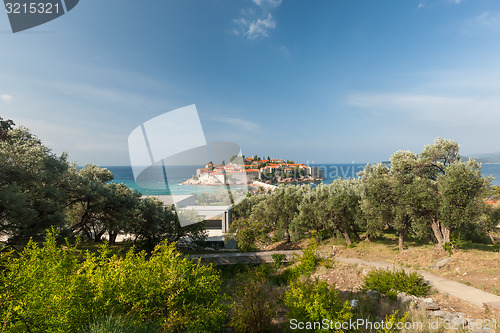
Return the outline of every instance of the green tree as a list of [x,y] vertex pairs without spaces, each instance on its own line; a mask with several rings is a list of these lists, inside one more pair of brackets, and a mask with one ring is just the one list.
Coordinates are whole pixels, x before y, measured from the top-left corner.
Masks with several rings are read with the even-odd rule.
[[398,243],[400,251],[404,250],[404,236],[411,227],[412,220],[417,212],[415,211],[414,200],[415,189],[414,184],[417,177],[415,170],[417,163],[417,157],[412,153],[408,151],[399,151],[391,156],[391,183],[392,207],[393,219],[389,224],[395,229],[398,235]]
[[123,184],[110,183],[105,185],[107,191],[106,195],[103,199],[103,212],[101,220],[108,234],[110,244],[114,244],[119,233],[126,231],[129,229],[131,222],[136,216],[137,208],[141,194]]
[[95,165],[87,164],[79,171],[75,167],[71,170],[73,187],[70,196],[72,210],[69,214],[73,222],[71,226],[72,230],[76,233],[82,233],[89,239],[96,241],[100,241],[102,237],[107,230],[104,221],[106,199],[112,195],[108,184],[114,177],[112,173],[107,169],[99,167]]
[[360,217],[360,206],[361,194],[359,181],[351,179],[335,179],[328,187],[329,193],[326,207],[328,216],[327,225],[343,235],[347,245],[352,243],[351,237],[354,237],[358,241],[360,238],[357,232],[359,224],[361,223]]
[[140,200],[137,207],[136,219],[133,219],[129,227],[129,232],[135,235],[137,240],[143,243],[146,250],[150,251],[161,241],[168,238],[169,235],[176,234],[180,231],[180,226],[172,210],[166,209],[161,201],[155,198],[147,197]]
[[68,168],[66,153],[57,157],[50,149],[43,145],[40,140],[25,128],[21,127],[14,128],[13,122],[9,120],[0,120],[1,135],[0,144],[0,233],[15,237],[19,241],[26,241],[31,237],[41,236],[49,226],[53,225],[63,228],[65,223],[66,185],[66,175]]
[[430,189],[426,191],[427,197],[424,206],[429,217],[428,222],[438,243],[442,245],[451,241],[452,230],[457,230],[466,225],[477,224],[484,209],[484,205],[481,200],[490,184],[490,179],[482,177],[479,164],[473,160],[462,162],[459,153],[459,146],[455,141],[437,138],[433,144],[426,146],[424,150],[419,156],[418,174],[427,181],[427,185]]
[[393,214],[392,210],[393,204],[389,168],[380,163],[375,165],[366,165],[361,177],[362,191],[361,202],[360,204],[368,239],[379,236],[384,228],[393,218]]
[[12,130],[15,125],[13,121],[11,120],[4,120],[1,116],[0,119],[0,140],[3,141],[7,140],[9,131]]
[[308,191],[303,195],[298,208],[299,212],[298,214],[292,222],[291,228],[296,239],[300,235],[304,235],[312,230],[318,238],[321,231],[327,229],[328,214],[328,210],[326,207],[329,193],[325,185],[319,185],[319,186]]
[[485,204],[482,199],[485,196],[490,180],[482,177],[479,164],[473,160],[469,160],[467,163],[457,162],[450,165],[446,168],[445,173],[438,176],[437,181],[440,195],[439,218],[446,231],[443,235],[443,243],[450,242],[450,235],[455,231],[459,231],[470,224],[479,222],[482,215],[485,211]]

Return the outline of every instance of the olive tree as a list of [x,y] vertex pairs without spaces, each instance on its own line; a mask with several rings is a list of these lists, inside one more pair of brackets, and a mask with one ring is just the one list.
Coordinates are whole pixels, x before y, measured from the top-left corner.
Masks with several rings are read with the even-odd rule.
[[65,176],[68,166],[66,153],[58,157],[26,128],[20,127],[14,128],[14,124],[11,120],[5,121],[0,117],[0,233],[14,237],[21,241],[26,241],[31,237],[35,237],[44,234],[47,227],[52,226],[64,227],[65,218],[65,201],[66,197]]
[[389,169],[386,165],[380,163],[375,165],[366,165],[364,170],[361,174],[361,180],[362,187],[360,207],[361,207],[362,216],[368,239],[379,236],[384,228],[392,221],[393,217],[392,206],[393,208],[393,195],[392,197]]

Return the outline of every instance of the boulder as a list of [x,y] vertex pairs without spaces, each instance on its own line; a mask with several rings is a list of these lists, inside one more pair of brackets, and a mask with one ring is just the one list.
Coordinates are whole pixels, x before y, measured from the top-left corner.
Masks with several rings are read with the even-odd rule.
[[460,312],[454,312],[454,313],[446,311],[432,311],[431,316],[440,318],[450,323],[455,324],[462,327],[468,324],[467,323],[467,322],[465,314]]
[[367,290],[366,294],[370,297],[374,299],[376,299],[380,298],[380,292],[376,290],[370,290],[372,289],[368,290]]
[[401,292],[397,294],[397,299],[400,304],[404,306],[409,306],[411,303],[416,301],[416,297],[414,296],[410,296],[403,292]]
[[419,308],[420,307],[428,311],[435,311],[440,310],[440,309],[439,305],[438,305],[433,302],[428,302],[424,301],[419,304]]
[[431,269],[440,269],[447,265],[447,264],[453,260],[453,258],[449,257],[445,257],[447,258],[442,258],[436,261],[431,267]]

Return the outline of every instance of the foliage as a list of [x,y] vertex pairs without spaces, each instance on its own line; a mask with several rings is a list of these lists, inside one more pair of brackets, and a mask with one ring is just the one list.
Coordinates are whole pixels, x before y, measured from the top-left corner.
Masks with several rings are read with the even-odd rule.
[[384,333],[400,332],[401,330],[397,328],[399,327],[405,327],[404,323],[405,324],[407,320],[409,313],[407,312],[404,313],[403,316],[398,316],[398,310],[394,310],[391,315],[386,315],[384,328],[378,331]]
[[489,182],[489,180],[482,177],[479,164],[475,161],[471,160],[466,163],[458,163],[450,165],[446,169],[446,173],[438,176],[437,181],[440,190],[441,196],[439,211],[441,222],[452,232],[461,228],[470,223],[478,221],[481,215],[485,210],[484,203],[482,200]]
[[[348,322],[353,316],[351,307],[348,302],[345,302],[340,299],[338,293],[335,289],[329,287],[325,281],[311,280],[301,281],[298,280],[292,283],[290,287],[285,293],[284,302],[288,309],[287,317],[291,319],[295,319],[299,322],[320,322],[324,320],[335,322]],[[320,329],[313,332],[326,332],[330,330]],[[314,330],[304,330],[312,332]]]
[[462,236],[470,237],[477,234],[480,229],[488,229],[489,224],[488,219],[483,217],[485,209],[482,199],[485,195],[491,179],[482,177],[479,164],[473,160],[462,162],[458,153],[459,147],[455,141],[438,138],[432,145],[426,146],[423,152],[418,155],[405,151],[396,152],[392,157],[390,169],[382,165],[367,166],[361,178],[364,188],[361,205],[366,224],[367,233],[377,234],[386,223],[399,234],[399,249],[403,249],[404,236],[409,233],[418,238],[425,238],[432,232],[439,245],[452,241],[450,236],[458,230]]
[[453,247],[451,242],[447,242],[442,246],[445,251],[447,251],[450,256],[453,254],[453,250],[452,252]]
[[15,128],[12,121],[4,121],[0,119],[1,132],[0,147],[0,233],[15,237],[17,242],[26,243],[29,238],[42,236],[46,228],[53,225],[63,228],[65,220],[64,212],[66,204],[66,180],[65,176],[68,165],[65,154],[56,157],[38,138],[22,127]]
[[398,292],[404,292],[411,295],[420,296],[424,296],[428,293],[430,286],[426,285],[423,276],[416,272],[407,273],[403,270],[393,270],[395,271],[380,269],[371,271],[365,278],[364,285],[364,290],[377,290],[389,297],[395,299]]
[[283,264],[286,259],[286,255],[284,254],[279,254],[275,253],[271,255],[274,262],[276,268],[280,268]]
[[257,269],[249,270],[245,275],[240,274],[237,278],[241,281],[239,285],[235,287],[235,291],[233,295],[233,301],[231,309],[231,319],[229,325],[237,332],[266,332],[270,330],[271,319],[275,317],[277,304],[276,299],[269,296],[272,292],[271,287],[266,281],[266,277],[265,272]]
[[239,249],[244,252],[253,251],[257,250],[257,242],[260,240],[265,239],[268,228],[261,222],[242,218],[233,221],[229,229],[229,233],[225,237],[229,239],[234,239],[237,243]]
[[100,241],[102,236],[107,232],[109,236],[110,243],[114,243],[119,232],[128,230],[129,222],[136,216],[136,210],[139,205],[139,199],[141,195],[123,184],[109,183],[115,177],[108,169],[99,167],[95,165],[88,164],[79,170],[75,167],[71,168],[69,174],[71,181],[71,188],[69,192],[70,208],[69,216],[72,222],[72,230],[77,233],[82,233],[88,239],[96,241]]
[[105,243],[98,254],[86,253],[84,261],[80,262],[73,246],[63,248],[56,245],[54,233],[49,233],[43,247],[30,241],[25,249],[19,254],[19,258],[11,257],[4,259],[0,288],[2,303],[0,310],[0,318],[10,332],[19,332],[29,330],[33,332],[57,332],[76,331],[93,320],[111,315],[126,315],[130,320],[138,322],[160,322],[165,329],[173,331],[219,331],[224,320],[225,311],[220,302],[220,278],[214,267],[197,264],[175,252],[175,245],[166,243],[157,246],[147,261],[145,252],[135,253],[131,250],[124,259],[110,255],[110,249]]
[[171,210],[166,208],[161,201],[155,198],[148,197],[143,199],[138,203],[137,210],[137,215],[131,222],[128,228],[129,232],[136,235],[137,239],[141,242],[145,249],[149,251],[153,250],[156,244],[165,239],[172,241],[176,240],[172,237],[180,232],[180,226],[175,215]]
[[139,323],[131,321],[125,317],[119,316],[110,315],[101,317],[93,321],[83,328],[80,332],[83,333],[155,333],[160,331],[160,325],[153,323]]
[[304,276],[310,276],[316,269],[320,265],[321,261],[316,251],[317,247],[317,243],[313,239],[304,250],[303,248],[302,255],[297,256],[296,263],[295,265],[285,268],[281,273],[271,276],[270,280],[277,285],[285,285],[297,280]]
[[239,203],[233,207],[233,219],[245,218],[249,218],[253,208],[256,205],[261,201],[267,198],[265,194],[253,195],[249,195]]
[[304,192],[298,208],[298,213],[293,221],[292,230],[297,234],[302,234],[306,231],[313,230],[317,237],[323,234],[323,231],[329,230],[337,232],[345,238],[347,245],[352,242],[352,235],[358,240],[357,227],[359,222],[360,196],[360,189],[358,180],[344,179],[345,180],[337,179],[329,185],[321,185]]
[[305,249],[304,248],[302,254],[298,258],[299,263],[295,269],[302,275],[309,275],[313,273],[316,269],[320,263],[320,259],[317,252],[317,243],[313,240],[311,240],[308,245]]
[[380,236],[386,224],[392,220],[392,199],[389,172],[389,168],[380,163],[375,165],[367,165],[362,173],[361,177],[362,191],[360,204],[362,216],[364,220],[366,233],[369,238]]

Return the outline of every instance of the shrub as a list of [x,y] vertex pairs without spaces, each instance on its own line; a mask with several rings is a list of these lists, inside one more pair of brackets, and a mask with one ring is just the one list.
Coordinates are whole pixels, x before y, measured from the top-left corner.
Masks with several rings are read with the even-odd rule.
[[87,325],[95,319],[103,318],[111,314],[122,315],[135,322],[161,322],[163,328],[173,331],[220,331],[226,314],[220,302],[220,278],[214,267],[200,265],[180,256],[173,244],[163,243],[157,246],[148,260],[145,252],[135,253],[131,249],[124,260],[110,254],[109,246],[103,245],[98,255],[87,252],[83,262],[79,262],[75,247],[69,246],[66,250],[56,245],[54,233],[49,233],[43,247],[31,241],[16,259],[12,256],[3,260],[4,269],[0,274],[0,318],[6,331],[15,332],[74,332]]
[[308,245],[303,251],[302,255],[297,257],[298,264],[292,267],[289,267],[279,274],[271,276],[270,280],[274,283],[278,285],[282,285],[287,284],[298,279],[302,276],[308,276],[313,273],[321,262],[321,260],[318,256],[316,250],[317,246],[315,241],[311,241]]
[[231,315],[230,326],[237,332],[266,332],[270,330],[271,321],[274,317],[276,312],[276,298],[271,297],[272,291],[270,286],[266,281],[266,273],[261,270],[255,269],[249,271],[246,275],[240,274],[238,279],[244,282],[235,287],[235,292],[233,296],[234,300],[231,311]]
[[320,263],[320,259],[317,254],[316,250],[317,248],[317,244],[315,241],[311,240],[308,245],[303,251],[303,253],[298,259],[301,263],[296,267],[300,274],[301,275],[307,275],[313,273],[316,269]]
[[139,323],[131,321],[121,316],[117,316],[109,315],[110,316],[101,317],[93,321],[85,327],[81,329],[80,333],[156,333],[160,331],[160,328],[158,324],[150,323]]
[[397,299],[397,292],[404,292],[411,295],[420,296],[424,296],[428,293],[430,286],[426,285],[423,276],[416,272],[406,273],[403,269],[393,271],[389,270],[379,269],[370,272],[365,278],[364,285],[364,289],[367,290],[371,289],[379,291],[392,299]]
[[453,244],[450,242],[445,242],[442,246],[445,251],[447,251],[450,256],[453,255]]
[[66,329],[73,332],[80,326],[87,323],[92,314],[92,302],[91,285],[84,275],[76,274],[79,265],[73,247],[64,250],[56,245],[56,240],[53,233],[49,233],[42,248],[35,242],[31,240],[20,254],[18,259],[13,256],[5,257],[3,263],[4,269],[0,274],[0,297],[2,303],[0,307],[0,316],[4,330],[11,332],[62,332]]
[[276,254],[276,253],[271,255],[273,259],[275,267],[279,269],[282,266],[286,259],[286,255],[284,254]]
[[407,312],[404,313],[403,316],[398,316],[398,310],[395,310],[391,315],[387,315],[385,319],[385,323],[384,328],[383,330],[379,330],[379,332],[388,333],[396,333],[401,331],[397,328],[400,327],[405,327],[405,324],[407,320],[409,313]]
[[[345,302],[340,299],[337,291],[329,287],[325,281],[312,280],[296,281],[291,284],[290,288],[285,294],[284,303],[289,309],[287,316],[290,320],[295,319],[299,322],[321,322],[324,320],[332,321],[333,323],[340,322],[345,322],[352,318],[352,311],[348,302]],[[325,332],[330,331],[321,328],[318,330],[314,330],[314,332]]]

